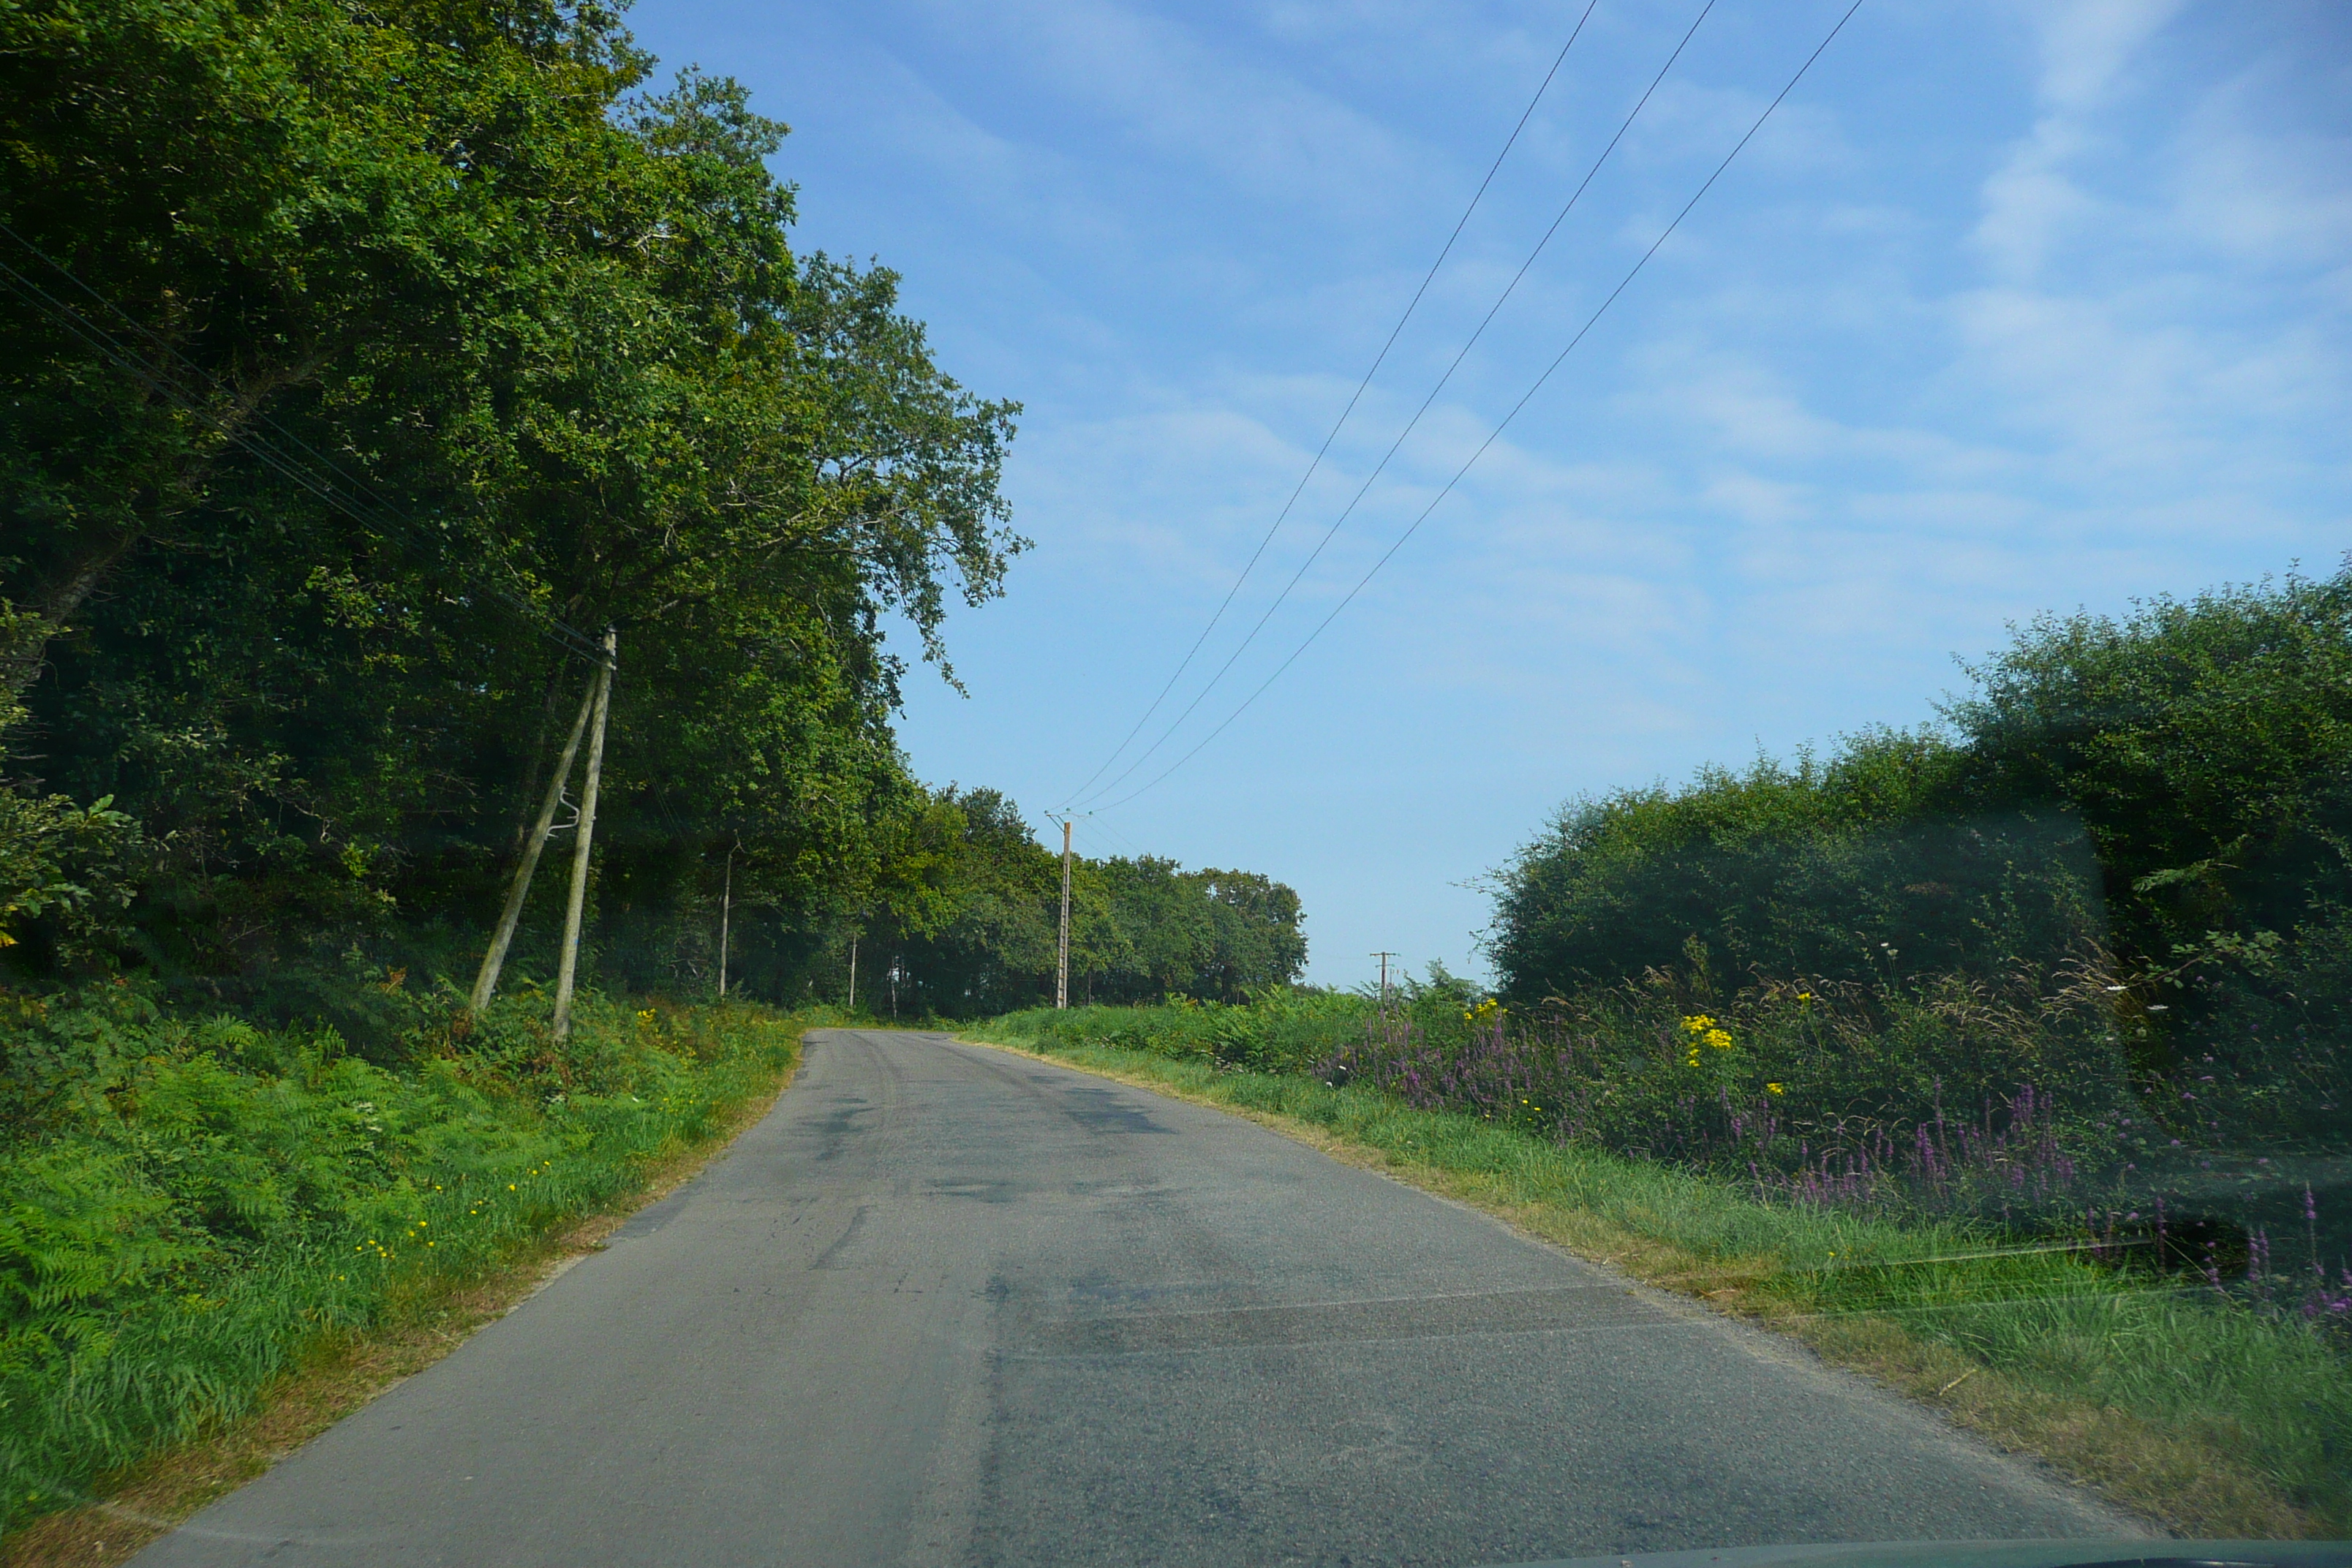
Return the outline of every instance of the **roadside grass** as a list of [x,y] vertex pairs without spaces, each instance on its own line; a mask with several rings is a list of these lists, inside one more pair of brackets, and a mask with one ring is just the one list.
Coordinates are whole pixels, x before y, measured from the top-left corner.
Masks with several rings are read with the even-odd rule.
[[431,1055],[396,1072],[311,1049],[282,1051],[264,1071],[205,1050],[152,1058],[131,1074],[126,1090],[6,1152],[0,1265],[13,1289],[0,1346],[0,1500],[7,1564],[110,1562],[438,1355],[541,1283],[555,1260],[592,1246],[653,1187],[676,1184],[773,1100],[798,1059],[802,1034],[829,1019],[745,1006],[628,1009],[585,997],[572,1060],[541,1058],[534,1069],[573,1081],[570,1093],[460,1054]]
[[1971,1222],[1897,1225],[1823,1207],[1759,1200],[1724,1181],[1573,1143],[1560,1145],[1460,1112],[1419,1110],[1360,1086],[1335,1089],[1309,1078],[1220,1070],[1214,1061],[1165,1057],[1124,1047],[1069,1044],[982,1024],[964,1037],[1241,1113],[1335,1154],[1483,1208],[1546,1240],[1801,1340],[1831,1362],[1874,1376],[2004,1447],[2038,1456],[2120,1503],[2189,1535],[2243,1538],[2352,1534],[2352,1357],[2311,1326],[2061,1250],[2031,1250]]

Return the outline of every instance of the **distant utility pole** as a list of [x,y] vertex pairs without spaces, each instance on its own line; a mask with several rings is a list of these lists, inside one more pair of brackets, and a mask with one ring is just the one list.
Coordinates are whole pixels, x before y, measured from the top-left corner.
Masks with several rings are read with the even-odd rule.
[[1066,818],[1061,823],[1064,829],[1064,847],[1062,857],[1061,891],[1055,1005],[1057,1009],[1066,1009],[1069,955],[1073,820]]
[[588,756],[577,833],[551,1026],[552,1035],[559,1042],[567,1038],[577,968],[578,953],[607,725],[610,692],[616,659],[617,632],[608,626],[601,642],[603,660],[597,678]]
[[1389,977],[1389,960],[1400,955],[1391,952],[1382,951],[1369,955],[1379,959],[1381,964],[1380,982],[1380,995],[1381,1005],[1383,1009],[1387,1006],[1390,987]]
[[851,946],[849,963],[847,1011],[854,1016],[856,1005],[856,994],[858,933],[854,932]]

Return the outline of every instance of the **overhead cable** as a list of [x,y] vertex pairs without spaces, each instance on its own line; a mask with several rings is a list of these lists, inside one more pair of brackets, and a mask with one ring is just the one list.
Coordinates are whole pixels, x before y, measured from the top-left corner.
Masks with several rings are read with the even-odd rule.
[[1737,143],[1564,347],[1405,530],[1341,599],[1258,687],[1193,747],[1137,790],[1097,809],[1108,811],[1124,805],[1162,782],[1222,734],[1294,663],[1402,548],[1545,384],[1762,127],[1860,8],[1862,0],[1854,0]]
[[1326,435],[1301,478],[1233,584],[1163,687],[1130,731],[1091,775],[1072,792],[1073,800],[1083,794],[1117,761],[1158,710],[1217,625],[1295,506],[1426,292],[1590,18],[1598,0],[1591,0],[1449,235],[1348,402]]
[[1705,0],[1696,17],[1561,208],[1411,417],[1298,568],[1221,667],[1150,746],[1097,794],[1108,794],[1169,741],[1231,669],[1296,588],[1391,461],[1542,253],[1632,126],[1714,7],[1716,0]]

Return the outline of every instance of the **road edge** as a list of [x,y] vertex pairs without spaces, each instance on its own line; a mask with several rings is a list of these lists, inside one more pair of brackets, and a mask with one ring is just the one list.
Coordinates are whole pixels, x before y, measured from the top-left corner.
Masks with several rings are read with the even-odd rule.
[[[1807,1316],[1748,1293],[1758,1279],[1752,1267],[1706,1258],[1620,1226],[1594,1214],[1501,1198],[1492,1179],[1403,1160],[1299,1119],[1236,1103],[1191,1088],[1156,1070],[1159,1059],[1134,1052],[1135,1068],[1115,1068],[959,1032],[957,1041],[1069,1068],[1244,1119],[1351,1166],[1366,1169],[1489,1216],[1522,1237],[1556,1247],[1727,1320],[1796,1342],[1827,1366],[1864,1378],[2006,1454],[2046,1466],[2053,1476],[2168,1534],[2195,1538],[2315,1538],[2325,1533],[2307,1512],[2219,1448],[2189,1441],[2127,1415],[2025,1386],[1947,1346],[1919,1340],[1891,1318]],[[2111,1462],[2118,1448],[2147,1457],[2141,1465],[2120,1469]]]

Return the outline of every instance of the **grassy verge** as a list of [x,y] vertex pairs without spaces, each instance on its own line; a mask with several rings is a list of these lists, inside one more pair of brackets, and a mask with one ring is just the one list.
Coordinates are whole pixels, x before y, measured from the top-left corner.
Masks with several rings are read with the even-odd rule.
[[1390,1096],[1295,1076],[1220,1071],[1215,1063],[1112,1046],[1070,1045],[1016,1029],[982,1026],[965,1036],[1250,1116],[1276,1130],[1500,1215],[1531,1234],[1801,1339],[1832,1363],[1868,1373],[2004,1446],[2039,1456],[2122,1504],[2193,1536],[2263,1537],[2352,1534],[2352,1368],[2340,1348],[2296,1320],[2264,1316],[2061,1252],[2022,1253],[1968,1224],[1902,1226],[1809,1206],[1756,1201],[1726,1183],[1579,1145],[1559,1145],[1461,1113],[1412,1110]]
[[550,1048],[531,997],[498,1017],[422,1031],[415,1060],[388,1068],[339,1057],[320,1043],[145,1018],[138,1037],[152,1049],[123,1071],[113,1093],[56,1112],[0,1154],[0,1453],[8,1564],[110,1562],[449,1348],[528,1292],[655,1191],[684,1178],[778,1093],[814,1019],[746,1007],[628,1009],[592,1000],[563,1048]]

